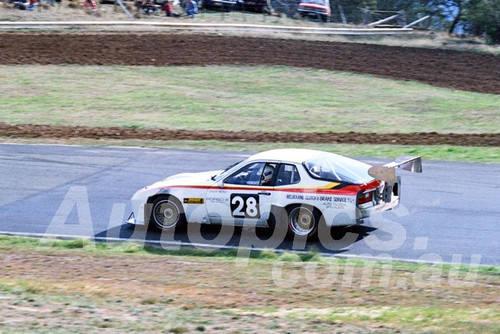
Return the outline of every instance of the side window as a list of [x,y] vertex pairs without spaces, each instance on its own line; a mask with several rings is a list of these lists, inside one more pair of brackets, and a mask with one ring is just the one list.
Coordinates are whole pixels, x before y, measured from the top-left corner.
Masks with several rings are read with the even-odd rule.
[[288,185],[293,184],[299,183],[301,179],[298,171],[295,165],[285,164],[281,164],[278,173],[276,182],[276,186]]
[[261,162],[256,163],[252,163],[244,167],[225,179],[224,183],[232,184],[245,185],[259,185],[261,181],[261,178],[265,164],[265,163]]

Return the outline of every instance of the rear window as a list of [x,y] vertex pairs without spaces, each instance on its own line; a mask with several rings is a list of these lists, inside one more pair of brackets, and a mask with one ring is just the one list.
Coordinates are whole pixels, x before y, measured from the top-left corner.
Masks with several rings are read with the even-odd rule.
[[366,183],[374,179],[367,172],[371,166],[365,163],[342,156],[330,153],[328,153],[304,162],[304,166],[313,178],[326,181],[339,182],[337,181],[359,184]]

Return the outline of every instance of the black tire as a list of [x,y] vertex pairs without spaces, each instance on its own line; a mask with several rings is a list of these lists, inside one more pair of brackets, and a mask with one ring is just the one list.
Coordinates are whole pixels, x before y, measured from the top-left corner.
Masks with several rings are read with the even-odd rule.
[[176,227],[179,228],[184,227],[186,222],[185,215],[183,208],[181,204],[175,197],[171,196],[160,196],[154,200],[152,204],[152,208],[150,220],[150,224],[155,228],[159,230],[170,231],[174,231]]
[[313,237],[316,235],[321,215],[319,214],[318,210],[311,206],[307,205],[295,205],[287,208],[287,212],[288,216],[287,218],[288,228],[290,235],[294,236],[305,237]]

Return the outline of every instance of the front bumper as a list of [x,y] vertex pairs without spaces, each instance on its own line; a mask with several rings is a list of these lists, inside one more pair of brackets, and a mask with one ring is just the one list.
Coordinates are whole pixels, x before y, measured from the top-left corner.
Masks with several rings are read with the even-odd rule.
[[139,203],[132,201],[132,205],[133,211],[130,215],[126,222],[130,224],[139,225],[145,225],[145,203]]
[[299,7],[297,10],[299,13],[300,14],[304,16],[315,16],[319,15],[324,16],[329,16],[328,11],[327,13],[326,9],[319,8]]
[[148,199],[152,196],[158,192],[154,188],[150,190],[145,187],[134,194],[131,199],[132,212],[126,222],[131,224],[138,225],[146,225],[146,208],[150,208],[148,203]]
[[126,221],[126,223],[136,225],[136,222],[135,217],[133,212],[132,212],[129,217]]

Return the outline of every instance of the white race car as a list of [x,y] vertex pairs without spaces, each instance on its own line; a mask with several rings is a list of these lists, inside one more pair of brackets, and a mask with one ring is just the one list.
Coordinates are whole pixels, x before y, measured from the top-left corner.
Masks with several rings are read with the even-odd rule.
[[[186,223],[248,225],[267,227],[274,227],[278,224],[285,224],[291,234],[301,236],[311,236],[317,232],[319,223],[323,222],[328,226],[344,226],[362,223],[363,219],[375,213],[395,208],[399,203],[401,192],[400,176],[396,176],[395,168],[400,168],[414,172],[422,172],[421,157],[406,159],[375,167],[347,157],[321,151],[300,149],[277,149],[256,154],[222,171],[178,174],[138,190],[131,199],[133,211],[127,222],[140,225],[150,224],[161,230],[172,230]],[[273,215],[280,209],[285,215]],[[275,217],[282,217],[276,221]]]

